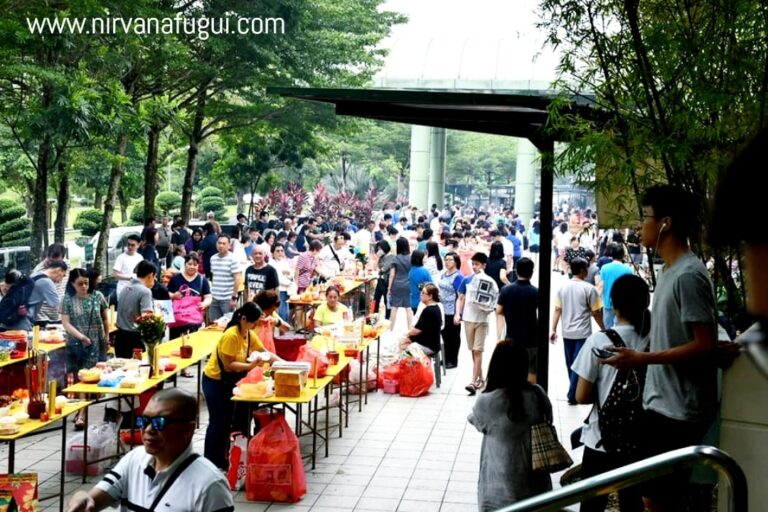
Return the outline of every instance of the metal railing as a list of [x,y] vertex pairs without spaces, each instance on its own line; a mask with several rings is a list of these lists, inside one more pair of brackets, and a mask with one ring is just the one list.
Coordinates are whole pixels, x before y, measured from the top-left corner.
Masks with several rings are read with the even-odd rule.
[[748,512],[748,494],[747,481],[743,471],[733,458],[723,451],[709,446],[699,445],[676,450],[659,455],[591,477],[576,483],[533,497],[498,510],[497,512],[558,511],[563,507],[595,497],[608,494],[643,482],[700,464],[706,465],[716,469],[725,476],[730,492],[728,498],[728,512]]

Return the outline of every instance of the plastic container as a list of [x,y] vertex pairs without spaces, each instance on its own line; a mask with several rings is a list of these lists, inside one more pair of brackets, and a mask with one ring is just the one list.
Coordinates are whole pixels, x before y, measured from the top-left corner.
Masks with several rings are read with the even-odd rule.
[[399,385],[398,381],[393,380],[389,379],[383,379],[383,392],[387,394],[399,394]]
[[295,361],[298,357],[300,347],[307,343],[307,339],[305,336],[294,334],[286,334],[288,335],[276,336],[274,338],[275,348],[278,356],[287,361]]

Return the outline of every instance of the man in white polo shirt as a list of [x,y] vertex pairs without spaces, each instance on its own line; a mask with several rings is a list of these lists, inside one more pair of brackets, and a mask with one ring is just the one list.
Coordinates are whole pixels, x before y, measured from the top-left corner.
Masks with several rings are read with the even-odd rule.
[[230,512],[235,510],[233,500],[224,476],[210,461],[192,451],[192,440],[198,408],[196,397],[178,388],[160,390],[151,398],[142,415],[136,418],[136,424],[141,429],[143,445],[131,451],[88,492],[78,491],[71,499],[67,508],[68,512],[95,512],[119,504],[121,511],[142,510],[152,510],[174,512]]

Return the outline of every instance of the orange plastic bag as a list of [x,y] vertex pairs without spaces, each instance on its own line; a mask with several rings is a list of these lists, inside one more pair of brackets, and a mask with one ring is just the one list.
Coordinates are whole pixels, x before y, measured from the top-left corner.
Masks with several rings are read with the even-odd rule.
[[290,429],[284,417],[279,415],[252,438],[248,445],[246,487],[246,499],[250,501],[259,501],[298,502],[307,492],[306,477],[300,452],[298,438]]
[[[325,377],[329,363],[326,355],[322,354],[321,352],[307,344],[300,347],[297,359],[297,361],[302,361],[309,362],[312,366],[317,358],[317,377]],[[314,367],[311,366],[309,377],[313,377]]]
[[431,360],[422,351],[417,354],[409,355],[399,361],[399,390],[400,396],[411,397],[417,397],[426,395],[434,382],[434,374],[432,368]]
[[247,372],[245,377],[238,381],[237,386],[241,384],[246,383],[256,384],[264,380],[263,373],[263,369],[260,367],[256,367]]
[[274,325],[269,318],[264,319],[259,319],[257,326],[257,334],[263,345],[264,349],[274,354],[276,353],[274,338]]

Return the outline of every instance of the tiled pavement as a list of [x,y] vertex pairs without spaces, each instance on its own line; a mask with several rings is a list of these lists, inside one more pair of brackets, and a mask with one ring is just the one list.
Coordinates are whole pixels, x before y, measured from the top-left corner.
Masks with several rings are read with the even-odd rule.
[[[351,409],[348,428],[344,429],[342,439],[332,435],[327,459],[319,450],[316,470],[306,470],[308,493],[298,504],[288,504],[246,502],[244,491],[235,494],[237,511],[296,511],[307,512],[367,510],[379,511],[452,512],[476,510],[477,475],[482,437],[466,420],[474,400],[463,390],[472,370],[468,352],[463,348],[458,369],[449,370],[440,389],[433,388],[429,395],[421,398],[408,398],[376,392],[370,393],[362,412]],[[53,433],[17,442],[16,470],[38,472],[42,497],[57,491],[60,459],[60,433]],[[567,385],[562,349],[559,343],[550,353],[550,397],[553,404],[555,424],[562,440],[567,441],[570,432],[579,426],[588,412],[587,406],[568,406],[565,400]],[[89,477],[87,485],[81,485],[79,476],[67,475],[65,489],[68,497],[77,490],[90,488],[99,477]],[[194,438],[195,449],[201,454],[208,412],[203,404],[201,411],[201,426]],[[7,444],[0,450],[0,468],[6,468],[8,453]],[[45,510],[58,510],[58,500],[44,501]],[[180,385],[193,390],[196,379],[180,379]],[[308,452],[309,435],[302,438],[303,452]],[[101,410],[91,412],[91,418],[101,418]],[[572,456],[578,463],[582,450],[577,450]],[[552,275],[556,283],[563,282],[558,275]],[[490,355],[489,350],[485,358],[486,368]],[[552,482],[556,485],[559,475],[555,475]]]

